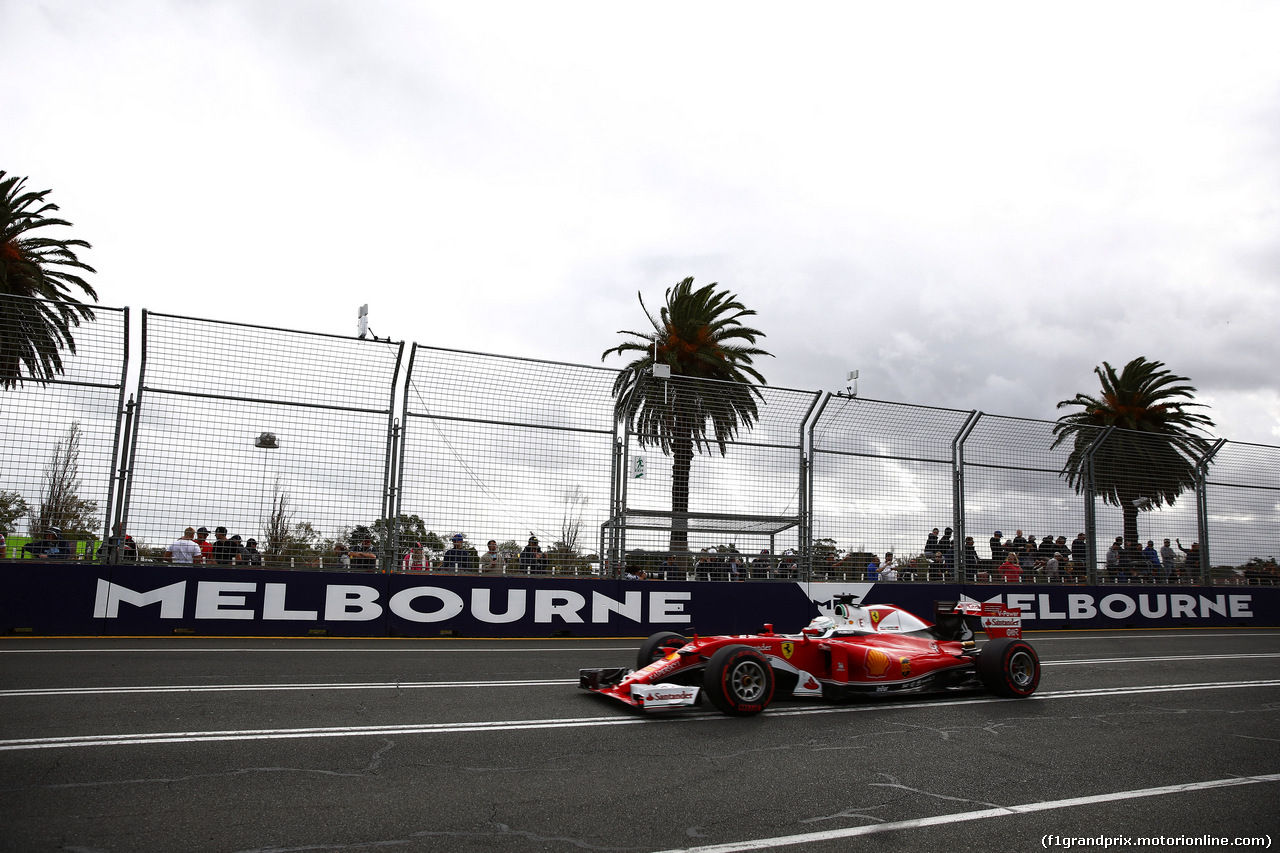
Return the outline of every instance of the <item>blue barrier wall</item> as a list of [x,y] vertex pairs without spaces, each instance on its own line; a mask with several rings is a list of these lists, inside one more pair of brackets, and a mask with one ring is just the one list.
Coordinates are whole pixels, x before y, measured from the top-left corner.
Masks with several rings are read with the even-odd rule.
[[163,565],[104,566],[23,562],[0,564],[5,593],[0,598],[0,631],[7,635],[131,635],[417,637],[635,637],[663,630],[719,634],[755,632],[768,621],[779,631],[794,632],[831,605],[834,594],[853,593],[864,603],[893,603],[932,620],[935,601],[967,597],[1022,610],[1025,629],[1280,626],[1280,589],[1269,587],[1212,587],[910,584],[900,583],[742,583],[587,580],[573,579],[243,570]]

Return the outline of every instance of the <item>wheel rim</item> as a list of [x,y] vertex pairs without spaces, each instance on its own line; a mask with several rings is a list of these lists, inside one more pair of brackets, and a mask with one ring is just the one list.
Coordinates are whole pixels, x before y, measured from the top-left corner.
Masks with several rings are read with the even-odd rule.
[[1007,670],[1011,683],[1018,688],[1025,689],[1033,683],[1037,664],[1031,654],[1023,650],[1016,650],[1009,660]]
[[745,660],[732,667],[728,679],[728,685],[733,695],[742,702],[747,703],[758,702],[764,695],[766,688],[766,675],[763,665],[754,660]]

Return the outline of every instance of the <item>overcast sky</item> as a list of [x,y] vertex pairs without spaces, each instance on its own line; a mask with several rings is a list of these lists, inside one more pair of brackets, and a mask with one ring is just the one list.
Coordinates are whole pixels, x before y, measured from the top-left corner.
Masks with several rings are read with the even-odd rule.
[[1280,3],[753,3],[91,2],[0,2],[0,168],[47,189],[85,240],[102,304],[353,335],[358,305],[368,303],[374,333],[424,344],[595,364],[620,329],[644,329],[637,291],[654,307],[681,277],[720,282],[758,312],[770,384],[833,391],[858,367],[861,396],[1053,419],[1057,401],[1097,387],[1092,367],[1147,356],[1192,379],[1226,438],[1280,445],[1280,191]]

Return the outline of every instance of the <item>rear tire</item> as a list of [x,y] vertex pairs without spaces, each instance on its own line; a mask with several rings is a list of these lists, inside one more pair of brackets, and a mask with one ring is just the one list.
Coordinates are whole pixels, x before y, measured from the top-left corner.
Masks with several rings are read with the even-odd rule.
[[753,648],[743,645],[731,645],[722,648],[713,654],[704,671],[704,692],[716,708],[726,714],[736,716],[747,716],[760,713],[767,707],[774,695],[775,679],[772,668],[766,657]]
[[998,638],[988,642],[980,649],[976,663],[977,672],[984,686],[992,693],[1008,698],[1026,698],[1033,694],[1038,686],[1041,670],[1039,659],[1033,647],[1024,641],[1008,638]]
[[687,638],[680,634],[673,632],[660,632],[651,636],[642,643],[638,651],[636,661],[637,669],[642,669],[663,658],[673,651],[687,644]]

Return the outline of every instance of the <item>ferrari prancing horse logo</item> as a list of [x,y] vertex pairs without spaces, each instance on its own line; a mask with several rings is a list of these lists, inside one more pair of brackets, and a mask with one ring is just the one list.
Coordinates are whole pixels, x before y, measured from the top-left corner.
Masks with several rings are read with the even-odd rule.
[[783,642],[781,645],[781,651],[784,658],[789,660],[792,656],[794,652],[794,642]]

